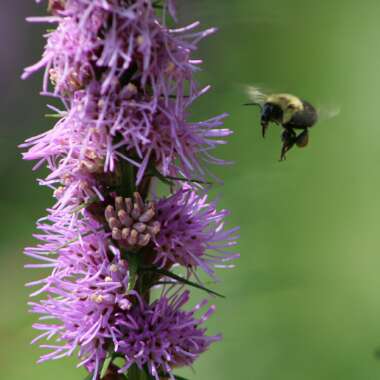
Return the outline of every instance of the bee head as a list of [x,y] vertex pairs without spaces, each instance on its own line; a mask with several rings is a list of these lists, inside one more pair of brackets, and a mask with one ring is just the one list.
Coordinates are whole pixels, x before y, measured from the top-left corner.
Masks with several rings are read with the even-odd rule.
[[298,112],[303,111],[304,107],[303,102],[297,97],[293,95],[287,94],[276,94],[268,97],[267,102],[279,106],[283,112],[283,124],[288,123],[292,118],[294,114]]

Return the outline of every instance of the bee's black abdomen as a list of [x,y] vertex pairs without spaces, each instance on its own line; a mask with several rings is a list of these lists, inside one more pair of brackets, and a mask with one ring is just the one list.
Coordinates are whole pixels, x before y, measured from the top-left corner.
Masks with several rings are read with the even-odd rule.
[[304,110],[300,112],[295,113],[290,121],[285,125],[283,126],[288,127],[302,129],[309,128],[313,126],[317,121],[318,119],[318,115],[316,110],[310,103],[306,101],[302,101],[304,106]]

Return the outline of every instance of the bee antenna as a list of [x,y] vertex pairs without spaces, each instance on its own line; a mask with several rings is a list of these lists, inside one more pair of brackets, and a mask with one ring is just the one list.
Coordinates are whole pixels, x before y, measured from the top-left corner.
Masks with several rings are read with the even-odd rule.
[[255,106],[259,106],[261,108],[262,107],[259,103],[251,102],[249,103],[245,103],[242,105],[247,106],[253,106],[251,105]]

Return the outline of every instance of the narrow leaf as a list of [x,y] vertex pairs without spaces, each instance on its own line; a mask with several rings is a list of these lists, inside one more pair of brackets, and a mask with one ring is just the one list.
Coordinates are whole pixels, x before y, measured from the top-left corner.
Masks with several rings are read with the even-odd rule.
[[151,165],[147,173],[148,176],[156,177],[164,183],[170,186],[174,185],[173,184],[173,182],[168,179],[158,171],[156,167],[152,166]]
[[184,182],[193,183],[208,185],[212,185],[214,183],[210,182],[204,181],[196,179],[192,179],[177,177],[167,176],[164,178],[171,180]]
[[155,167],[153,165],[149,167],[147,174],[147,175],[151,176],[156,177],[164,183],[169,185],[173,185],[173,181],[177,181],[190,183],[194,183],[208,185],[212,185],[212,183],[196,179],[183,178],[181,177],[165,176]]
[[176,375],[174,375],[174,378],[177,380],[187,380],[189,379]]
[[127,260],[128,259],[129,276],[128,291],[133,290],[136,284],[138,272],[139,270],[139,256],[136,254],[131,253],[133,254],[128,254]]
[[109,354],[104,361],[103,364],[100,376],[101,380],[106,374],[108,369],[114,358],[112,354]]
[[201,285],[186,279],[169,271],[164,269],[160,269],[153,267],[144,267],[140,269],[146,271],[147,271],[155,273],[160,274],[173,279],[179,282],[187,285],[207,292],[213,295],[223,298],[225,298],[225,296]]

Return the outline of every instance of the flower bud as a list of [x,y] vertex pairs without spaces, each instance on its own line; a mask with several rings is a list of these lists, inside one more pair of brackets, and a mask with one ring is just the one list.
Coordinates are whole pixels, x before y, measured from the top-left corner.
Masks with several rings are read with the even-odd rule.
[[148,245],[155,236],[159,233],[161,224],[156,218],[155,205],[151,202],[144,202],[139,193],[135,193],[133,198],[125,198],[117,196],[114,201],[114,205],[108,205],[105,210],[104,214],[108,225],[112,233],[112,239],[118,241],[123,245],[132,248],[140,248]]

